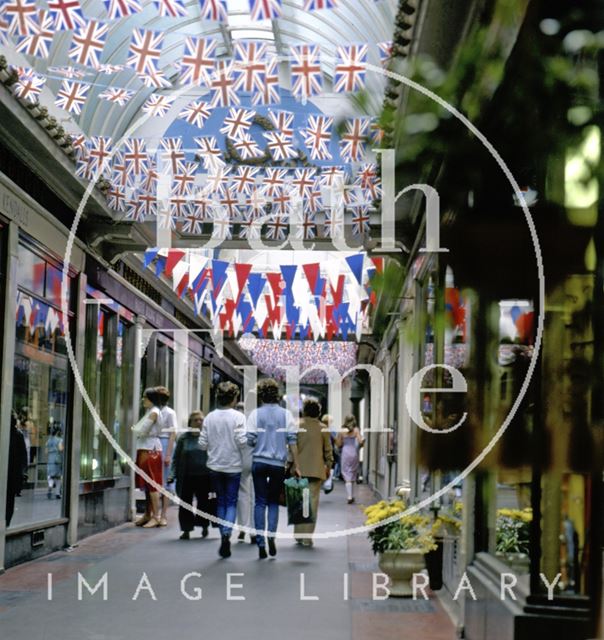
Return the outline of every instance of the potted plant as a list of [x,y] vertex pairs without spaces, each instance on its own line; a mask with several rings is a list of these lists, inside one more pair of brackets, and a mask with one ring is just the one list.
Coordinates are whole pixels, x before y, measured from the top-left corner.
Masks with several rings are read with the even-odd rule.
[[[368,534],[372,544],[372,551],[378,555],[380,568],[390,579],[390,596],[407,597],[412,596],[412,579],[414,573],[420,573],[425,567],[425,554],[437,548],[431,532],[429,518],[418,514],[396,516],[405,511],[405,506],[401,499],[387,502],[383,500],[365,509],[366,520],[365,524],[373,527]],[[378,524],[390,518],[394,519],[384,524]]]
[[497,511],[496,526],[496,555],[518,573],[527,573],[529,568],[530,528],[533,516],[531,508],[517,509],[502,508]]

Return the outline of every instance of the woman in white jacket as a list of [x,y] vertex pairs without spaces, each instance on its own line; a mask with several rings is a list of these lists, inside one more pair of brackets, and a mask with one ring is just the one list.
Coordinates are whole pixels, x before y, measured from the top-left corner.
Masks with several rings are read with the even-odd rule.
[[[159,417],[160,411],[158,407],[159,399],[155,389],[150,388],[143,391],[142,404],[146,411],[143,417],[132,429],[136,436],[136,448],[137,452],[136,461],[137,468],[145,473],[158,485],[162,485],[162,446],[159,437],[160,428]],[[157,488],[137,473],[136,478],[136,487],[145,491],[146,503],[145,514],[136,521],[135,525],[147,528],[160,527],[160,496]]]

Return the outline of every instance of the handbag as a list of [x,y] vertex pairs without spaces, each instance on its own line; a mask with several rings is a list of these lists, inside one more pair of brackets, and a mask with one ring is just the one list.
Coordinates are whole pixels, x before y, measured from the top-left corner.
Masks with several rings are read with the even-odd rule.
[[330,472],[329,475],[326,480],[322,483],[322,489],[325,494],[328,494],[332,492],[334,487],[333,476],[334,478],[334,473],[333,468]]

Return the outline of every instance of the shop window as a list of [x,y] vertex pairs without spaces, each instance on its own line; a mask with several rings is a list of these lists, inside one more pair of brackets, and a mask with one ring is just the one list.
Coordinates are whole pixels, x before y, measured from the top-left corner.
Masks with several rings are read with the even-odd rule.
[[[60,518],[63,513],[64,480],[69,429],[69,411],[70,397],[69,366],[66,356],[64,319],[54,292],[46,277],[51,271],[59,273],[59,290],[62,273],[45,259],[21,244],[18,253],[18,279],[13,395],[13,407],[18,419],[18,427],[24,435],[27,451],[27,481],[16,503],[10,526],[14,527]],[[67,322],[72,322],[72,315],[70,311]],[[68,290],[72,287],[69,279]]]
[[[84,382],[88,393],[101,420],[117,443],[127,452],[129,440],[128,426],[135,421],[132,412],[132,384],[131,380],[134,339],[132,325],[122,319],[118,306],[114,304],[115,309],[96,304],[88,304],[86,314],[86,346],[84,376]],[[99,425],[89,412],[85,412],[83,424],[82,439],[81,478],[87,480],[114,477],[119,476],[126,472],[125,461],[103,434]]]

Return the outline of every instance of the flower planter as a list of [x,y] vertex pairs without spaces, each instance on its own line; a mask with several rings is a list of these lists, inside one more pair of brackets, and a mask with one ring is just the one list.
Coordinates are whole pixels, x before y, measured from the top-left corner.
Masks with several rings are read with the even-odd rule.
[[530,572],[530,559],[527,554],[518,552],[509,552],[505,553],[501,552],[496,552],[496,556],[504,563],[509,566],[513,573],[519,576],[527,574]]
[[415,549],[411,550],[389,551],[385,551],[379,554],[379,566],[382,572],[386,574],[390,579],[390,583],[389,588],[391,597],[413,597],[412,584],[413,573],[420,573],[425,567],[425,561],[424,554],[421,550]]

